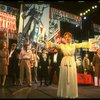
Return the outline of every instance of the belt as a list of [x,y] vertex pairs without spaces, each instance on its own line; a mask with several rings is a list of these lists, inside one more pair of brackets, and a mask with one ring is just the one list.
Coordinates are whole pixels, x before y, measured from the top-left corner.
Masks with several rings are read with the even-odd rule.
[[31,60],[27,58],[23,59],[21,60]]
[[[66,67],[67,67],[69,66],[67,65],[63,65]],[[72,66],[70,65],[69,65],[70,68]]]
[[1,57],[3,58],[0,58],[0,60],[8,59],[5,57],[6,58]]

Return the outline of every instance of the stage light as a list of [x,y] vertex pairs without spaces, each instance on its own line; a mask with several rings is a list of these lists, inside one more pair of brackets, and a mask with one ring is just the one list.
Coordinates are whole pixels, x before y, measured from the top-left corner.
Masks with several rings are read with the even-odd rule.
[[84,14],[80,13],[80,17],[81,16]]
[[[92,9],[88,9],[84,12],[79,14],[81,15],[79,16],[84,16],[88,13],[93,9],[97,8],[97,5],[93,6],[92,5]],[[86,17],[82,18],[85,19],[86,19]]]
[[92,6],[92,9],[94,9],[94,6]]
[[88,9],[88,12],[90,12],[90,9]]
[[86,10],[85,13],[88,13],[88,10]]
[[93,7],[97,8],[97,5],[96,5]]
[[86,19],[86,15],[83,19],[85,20]]
[[84,16],[86,13],[83,13]]

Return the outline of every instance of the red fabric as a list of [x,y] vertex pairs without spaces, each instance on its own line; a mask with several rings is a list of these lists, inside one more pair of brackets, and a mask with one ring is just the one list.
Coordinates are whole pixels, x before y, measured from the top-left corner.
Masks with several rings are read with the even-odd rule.
[[89,74],[79,74],[78,72],[77,76],[78,80],[78,84],[93,84],[93,80],[91,75]]

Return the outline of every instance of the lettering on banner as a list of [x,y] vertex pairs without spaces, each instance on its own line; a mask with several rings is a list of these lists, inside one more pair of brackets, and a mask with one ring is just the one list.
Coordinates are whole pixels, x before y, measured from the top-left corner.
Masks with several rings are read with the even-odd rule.
[[[14,33],[15,35],[16,29],[16,16],[3,12],[0,11],[0,31],[3,31],[0,33],[0,37],[4,37],[3,36],[5,37],[6,36],[5,31],[6,33],[8,29],[9,38],[15,38]],[[2,33],[2,34],[1,35],[1,33]],[[12,35],[11,36],[11,34],[12,34]]]

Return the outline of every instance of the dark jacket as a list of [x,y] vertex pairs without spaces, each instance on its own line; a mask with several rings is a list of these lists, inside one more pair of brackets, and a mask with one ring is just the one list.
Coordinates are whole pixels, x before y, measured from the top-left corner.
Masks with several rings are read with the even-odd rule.
[[[59,67],[60,66],[63,55],[62,53],[58,53],[57,58],[57,65],[55,65]],[[51,61],[50,66],[53,66],[54,64],[53,60],[54,62],[54,53],[50,55],[50,59]]]
[[10,59],[10,64],[14,66],[17,66],[18,62],[18,50],[17,52],[16,48],[12,54],[12,55]]
[[49,58],[47,54],[47,58],[45,62],[41,53],[39,57],[40,58],[39,62],[39,66],[49,66]]

